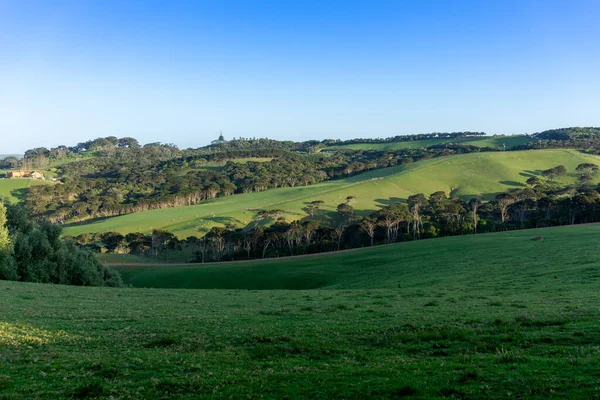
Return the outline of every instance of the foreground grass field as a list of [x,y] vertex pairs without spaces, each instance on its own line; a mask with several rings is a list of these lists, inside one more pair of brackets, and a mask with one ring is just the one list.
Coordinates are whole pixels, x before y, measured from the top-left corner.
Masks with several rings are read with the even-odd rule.
[[333,146],[328,147],[331,149],[341,148],[357,150],[394,150],[425,147],[442,144],[449,143],[478,146],[479,147],[489,147],[503,149],[507,149],[534,141],[532,138],[521,135],[516,135],[512,136],[497,136],[479,137],[452,139],[433,139],[417,141],[412,141],[389,143],[361,143]]
[[[303,398],[318,399],[461,398],[475,399],[554,398],[587,399],[600,397],[599,321],[600,315],[600,260],[595,249],[600,226],[573,227],[431,240],[321,257],[231,266],[232,275],[206,273],[203,279],[214,281],[213,286],[241,286],[242,278],[275,290],[205,290],[84,288],[0,282],[0,398],[20,399],[99,398],[163,399],[168,398]],[[293,282],[321,282],[318,290],[279,290],[294,287]],[[544,241],[529,241],[532,235],[543,235]],[[180,267],[161,267],[175,272]]]
[[568,169],[568,175],[561,183],[576,183],[577,175],[574,169],[581,163],[600,163],[597,157],[583,154],[574,150],[536,150],[534,151],[477,153],[433,159],[407,165],[371,171],[348,178],[305,187],[283,188],[263,192],[243,194],[219,198],[194,206],[149,211],[111,218],[101,221],[65,228],[65,234],[76,235],[85,232],[96,232],[115,231],[123,233],[138,232],[149,232],[153,229],[166,229],[183,238],[192,235],[199,235],[216,225],[232,224],[242,227],[252,223],[254,213],[251,209],[282,209],[286,218],[290,220],[306,218],[308,214],[303,210],[310,201],[321,200],[325,202],[319,217],[324,219],[333,218],[338,204],[343,202],[347,196],[355,196],[357,200],[353,206],[360,214],[366,215],[393,201],[402,201],[412,194],[421,193],[428,195],[439,189],[467,199],[478,194],[485,194],[489,199],[497,193],[524,186],[527,178],[544,170],[562,164]]

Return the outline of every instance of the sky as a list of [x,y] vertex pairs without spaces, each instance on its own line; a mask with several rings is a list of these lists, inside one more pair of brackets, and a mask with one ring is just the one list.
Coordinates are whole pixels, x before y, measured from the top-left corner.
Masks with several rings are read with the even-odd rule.
[[222,131],[226,139],[237,137],[266,137],[283,140],[372,137],[431,132],[482,131],[492,134],[531,133],[562,126],[600,126],[600,23],[600,0],[514,0],[276,1],[84,0],[62,1],[0,0],[0,154],[17,153],[38,146],[71,145],[101,136],[132,136],[144,143],[160,141],[184,148],[206,145]]

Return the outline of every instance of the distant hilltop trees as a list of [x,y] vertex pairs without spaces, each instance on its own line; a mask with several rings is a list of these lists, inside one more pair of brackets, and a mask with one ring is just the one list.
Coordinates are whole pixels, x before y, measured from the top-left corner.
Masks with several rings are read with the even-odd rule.
[[49,149],[45,147],[40,147],[27,150],[21,159],[11,156],[5,158],[0,161],[0,168],[9,169],[15,169],[19,168],[31,170],[36,169],[42,169],[48,166],[50,160],[59,160],[70,157],[77,157],[77,155],[86,152],[93,152],[100,156],[114,156],[118,150],[128,150],[137,151],[145,149],[152,153],[167,153],[166,159],[178,154],[179,150],[177,146],[173,144],[165,144],[158,142],[145,144],[141,146],[137,139],[129,137],[118,138],[113,136],[103,138],[97,138],[93,140],[78,143],[74,146],[59,145],[59,146]]
[[438,132],[423,134],[419,134],[399,135],[387,138],[358,138],[344,141],[340,140],[324,140],[323,143],[327,145],[341,145],[361,143],[393,143],[398,142],[419,141],[433,139],[456,139],[470,137],[477,137],[486,136],[486,132],[472,132],[467,131],[463,132]]
[[596,139],[600,137],[600,128],[596,127],[572,127],[568,128],[564,128],[548,130],[538,133],[534,134],[533,136],[538,139],[549,140],[562,140],[585,139]]

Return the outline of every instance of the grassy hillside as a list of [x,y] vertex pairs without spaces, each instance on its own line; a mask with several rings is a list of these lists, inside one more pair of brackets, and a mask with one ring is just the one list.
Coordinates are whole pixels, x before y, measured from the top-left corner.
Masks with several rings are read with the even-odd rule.
[[31,186],[53,184],[53,182],[49,181],[40,180],[24,179],[0,179],[0,196],[7,198],[11,201],[15,202],[19,200],[18,197],[23,195],[23,190]]
[[153,229],[166,229],[182,237],[201,234],[212,226],[229,223],[244,226],[251,223],[254,213],[251,209],[282,209],[289,220],[305,218],[307,214],[303,210],[310,201],[321,200],[325,202],[320,217],[331,218],[337,206],[348,196],[357,196],[357,201],[353,206],[360,213],[365,215],[392,201],[402,201],[412,194],[421,193],[428,195],[439,190],[466,198],[485,193],[489,199],[496,193],[523,186],[528,177],[545,169],[561,164],[567,168],[568,174],[562,183],[571,183],[576,181],[575,167],[584,162],[600,163],[597,157],[570,150],[559,149],[512,152],[477,153],[433,159],[403,166],[375,170],[348,178],[305,187],[283,188],[264,192],[243,194],[216,199],[194,206],[142,212],[66,228],[65,233],[71,235],[87,232],[118,231],[123,233],[138,232],[149,232]]
[[509,149],[513,147],[531,142],[533,139],[526,136],[518,135],[513,136],[499,136],[479,137],[452,139],[434,139],[415,141],[388,143],[359,143],[334,146],[330,146],[331,149],[342,148],[357,150],[396,150],[401,149],[426,147],[440,144],[451,143],[477,146],[480,147],[504,148]]
[[[476,399],[555,398],[587,399],[600,397],[598,352],[600,308],[600,261],[594,249],[600,226],[574,227],[440,239],[308,259],[220,267],[236,272],[229,275],[193,274],[188,278],[240,282],[245,279],[274,288],[292,288],[291,282],[326,282],[332,290],[203,290],[87,288],[0,282],[0,398],[20,399],[105,398],[303,398],[318,399],[461,398]],[[543,243],[528,240],[533,234],[545,236]],[[181,271],[176,267],[161,267],[165,271]]]
[[[166,266],[127,266],[117,267],[126,282],[136,287],[172,288],[267,289],[346,289],[367,288],[371,289],[416,288],[432,285],[462,285],[466,282],[478,285],[488,285],[487,278],[489,274],[509,278],[513,287],[526,291],[531,284],[555,286],[554,276],[561,276],[561,285],[580,282],[583,273],[600,272],[600,260],[596,253],[595,244],[600,233],[600,225],[584,225],[569,227],[514,231],[416,241],[329,254],[226,264],[217,264]],[[542,236],[544,241],[531,241],[534,236]],[[440,254],[444,255],[441,262]]]

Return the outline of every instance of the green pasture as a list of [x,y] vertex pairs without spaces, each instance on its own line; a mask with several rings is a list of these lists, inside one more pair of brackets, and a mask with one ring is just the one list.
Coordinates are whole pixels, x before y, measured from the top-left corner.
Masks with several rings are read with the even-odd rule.
[[12,202],[16,202],[20,200],[19,198],[25,195],[24,190],[29,187],[39,185],[44,185],[53,184],[53,182],[51,181],[28,179],[0,179],[0,195],[4,198],[8,198]]
[[497,193],[524,186],[529,176],[540,174],[542,170],[561,164],[567,168],[568,175],[559,183],[566,184],[576,182],[577,176],[574,169],[582,162],[600,163],[598,157],[571,150],[559,149],[555,150],[533,150],[529,151],[476,153],[432,159],[407,165],[375,170],[356,175],[349,178],[321,183],[316,185],[287,188],[222,197],[193,206],[146,211],[65,228],[65,234],[76,235],[85,232],[117,231],[122,233],[139,232],[150,232],[154,229],[166,229],[183,238],[192,235],[198,236],[209,230],[212,226],[230,224],[243,227],[252,223],[256,209],[283,209],[285,217],[291,220],[307,218],[307,213],[303,210],[310,201],[321,200],[325,202],[318,217],[324,219],[335,218],[335,211],[338,204],[344,202],[347,196],[355,196],[358,200],[352,205],[360,214],[365,215],[393,202],[404,201],[409,196],[416,193],[428,194],[441,190],[467,199],[483,193],[489,200]]
[[[600,226],[588,225],[427,240],[313,257],[216,266],[121,268],[127,281],[137,286],[204,287],[227,287],[233,289],[122,289],[71,287],[0,281],[0,399],[67,399],[80,398],[133,399],[208,399],[241,398],[306,399],[535,399],[546,398],[591,399],[600,397],[598,352],[600,309],[600,262],[596,249]],[[532,236],[542,236],[544,241],[531,241]]]
[[[581,269],[594,268],[600,273],[600,261],[596,254],[596,244],[600,239],[600,224],[513,231],[423,240],[318,255],[229,263],[198,264],[154,267],[150,266],[118,266],[118,261],[113,262],[121,273],[125,282],[136,287],[159,288],[230,289],[386,289],[416,287],[441,280],[446,284],[461,285],[468,281],[470,285],[487,285],[487,275],[510,277],[511,287],[526,291],[533,282],[554,285],[553,276],[562,276],[560,284],[565,284],[566,280],[578,282]],[[543,240],[535,241],[530,239],[543,236]]]

